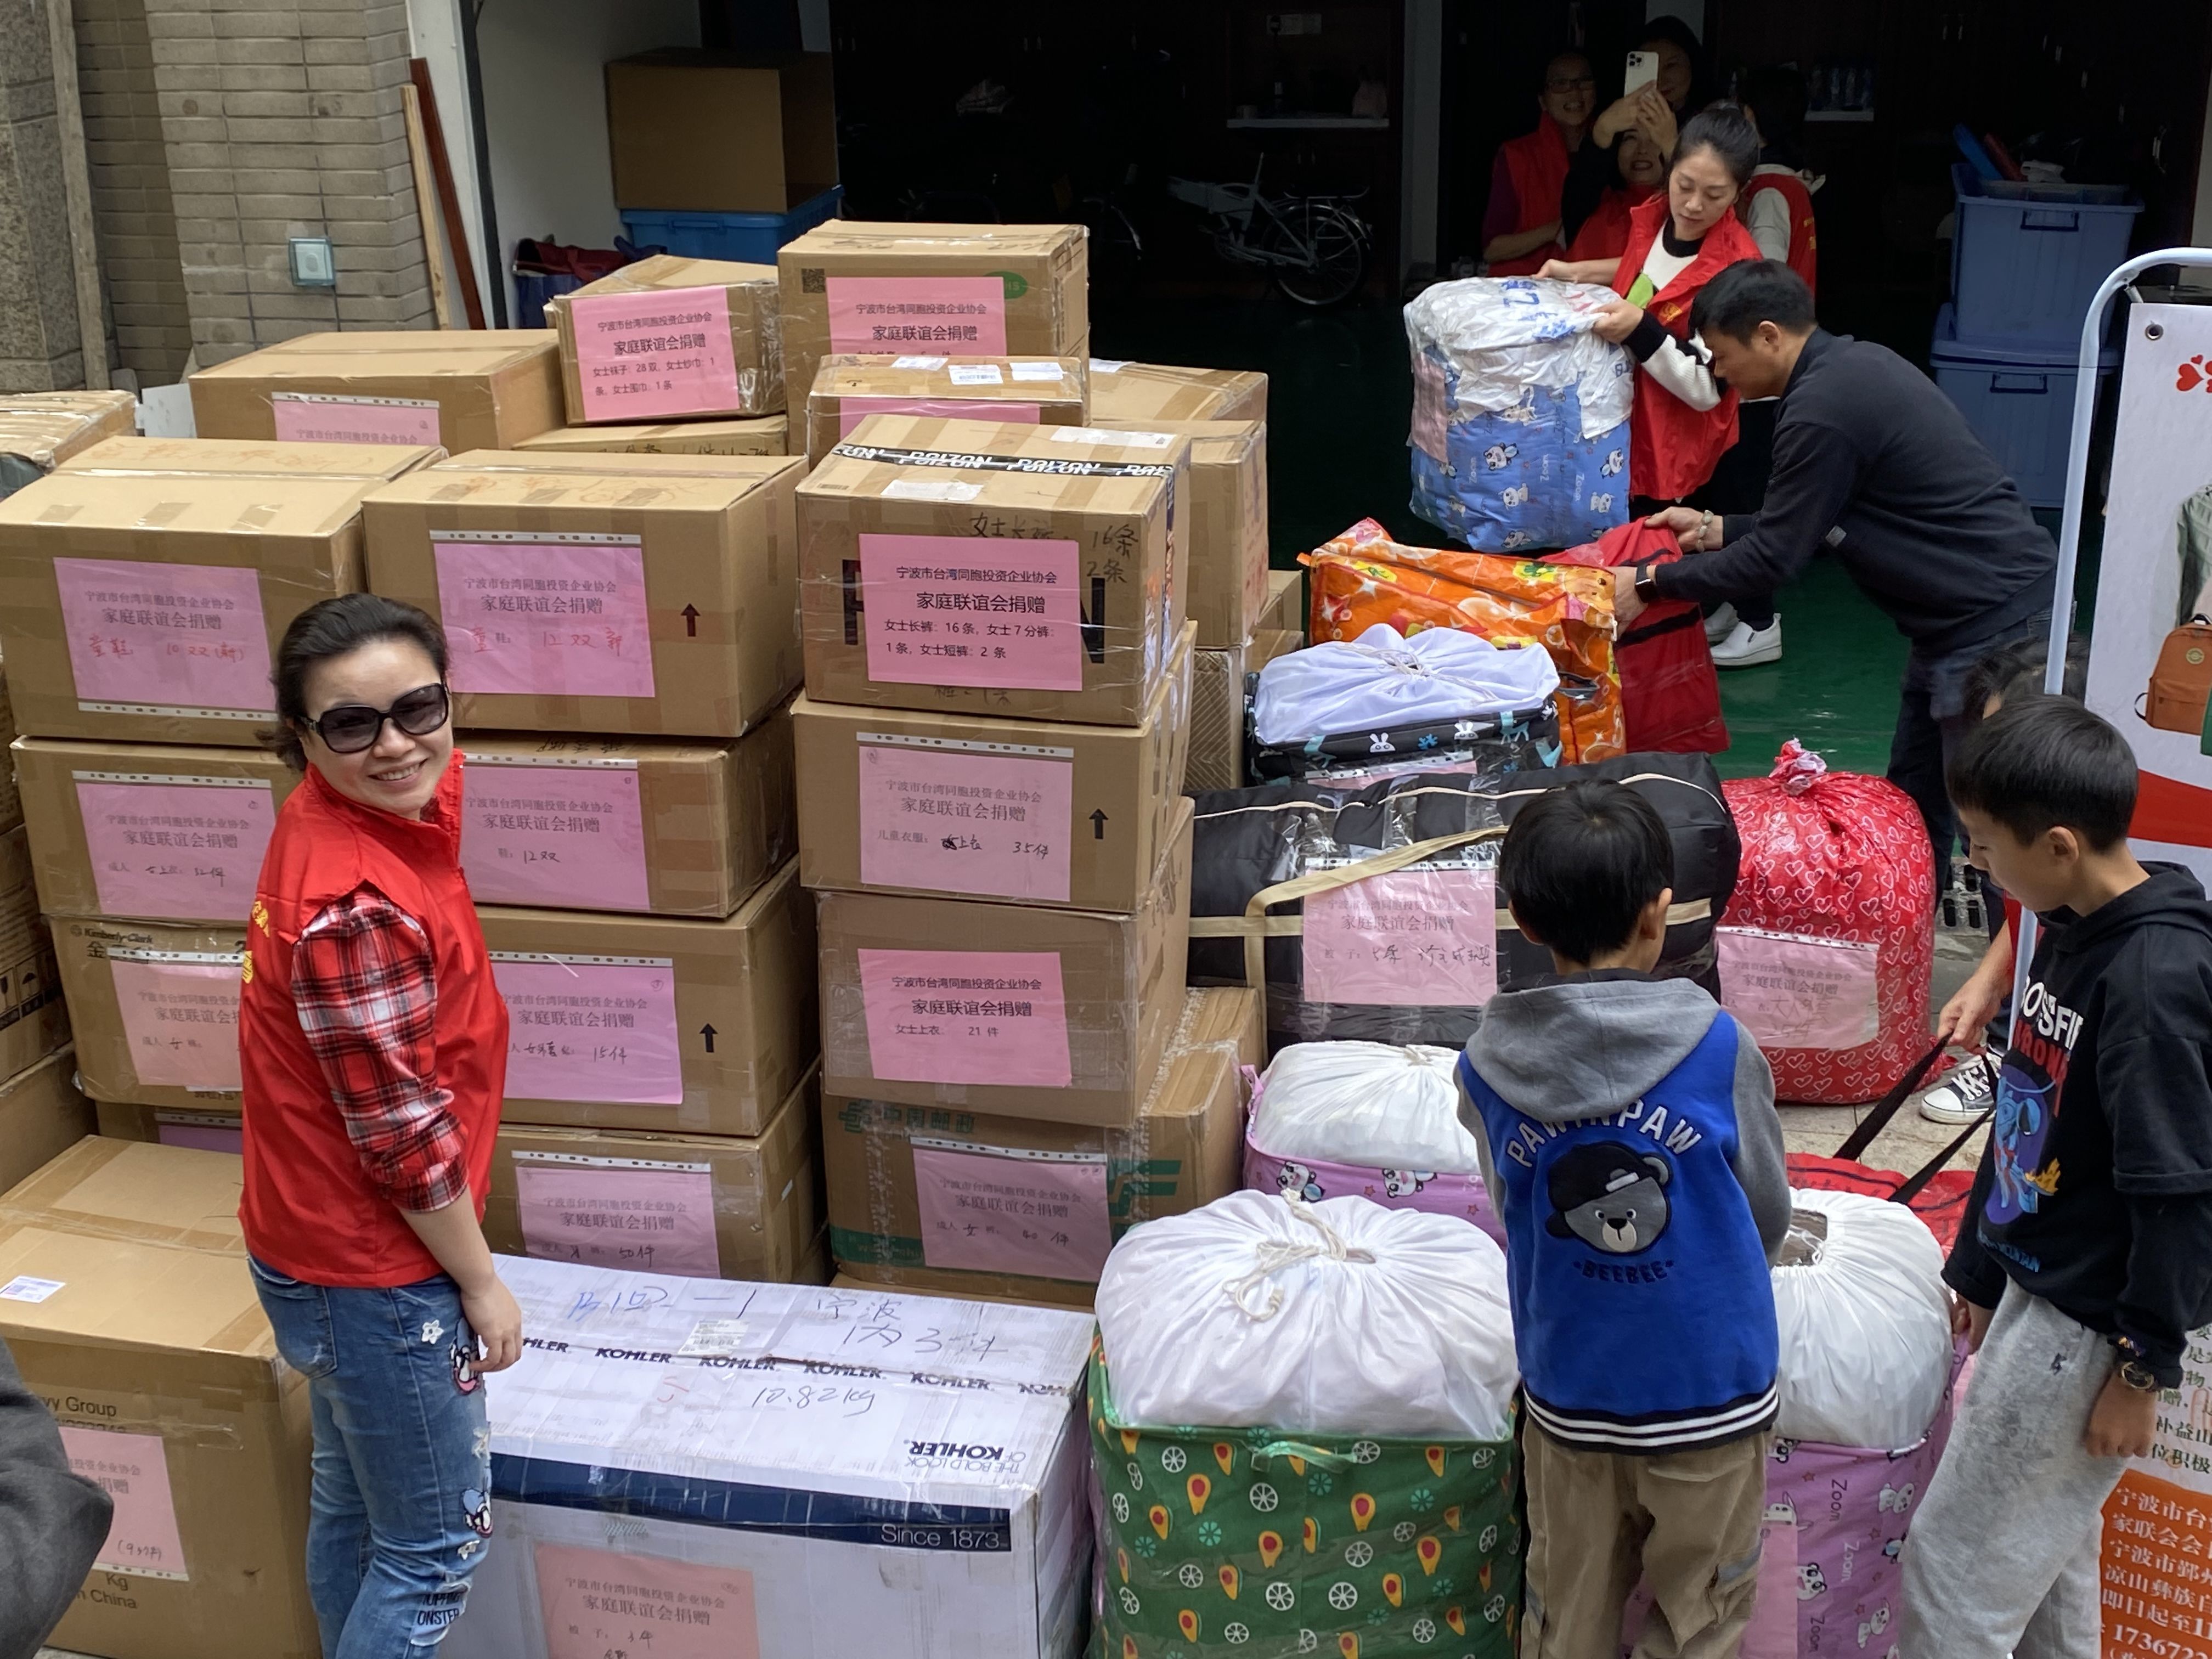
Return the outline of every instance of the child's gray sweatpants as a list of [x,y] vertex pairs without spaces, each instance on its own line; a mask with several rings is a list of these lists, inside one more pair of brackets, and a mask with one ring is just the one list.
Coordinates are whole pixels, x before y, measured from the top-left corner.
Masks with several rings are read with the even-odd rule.
[[2093,1458],[2082,1441],[2094,1402],[2113,1372],[2117,1355],[2110,1341],[2008,1281],[1977,1360],[1962,1411],[1903,1548],[1899,1655],[1912,1659],[2100,1659],[2100,1564],[2103,1507],[2126,1466],[2126,1460]]

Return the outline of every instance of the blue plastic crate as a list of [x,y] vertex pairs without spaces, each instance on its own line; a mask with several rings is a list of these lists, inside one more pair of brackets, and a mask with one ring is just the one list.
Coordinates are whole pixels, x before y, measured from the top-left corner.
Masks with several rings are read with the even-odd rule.
[[[1938,314],[1929,360],[1936,381],[2014,479],[2029,507],[2057,509],[2063,507],[2074,402],[2078,380],[2078,344],[2041,346],[1958,339],[1953,308],[1946,305]],[[2116,368],[2118,354],[2108,347],[2100,357],[2100,374]]]
[[623,210],[625,234],[633,242],[659,244],[672,254],[691,258],[769,264],[775,264],[780,246],[837,215],[843,192],[836,185],[785,213],[719,213],[663,210]]
[[2097,286],[2126,256],[2136,218],[2143,209],[2120,187],[2023,185],[1983,180],[1964,162],[1953,166],[1957,213],[1953,253],[1953,292],[1958,337],[1961,342],[2075,346]]

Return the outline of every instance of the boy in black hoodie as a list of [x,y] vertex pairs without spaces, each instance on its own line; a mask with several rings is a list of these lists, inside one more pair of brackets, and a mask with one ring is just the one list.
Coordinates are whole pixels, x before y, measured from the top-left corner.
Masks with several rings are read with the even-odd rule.
[[1964,740],[1947,775],[1972,861],[2041,918],[2042,930],[2000,1074],[1995,1122],[1945,1278],[1961,1300],[1963,1326],[1980,1356],[1962,1413],[1905,1547],[1901,1659],[2097,1659],[2102,1508],[2129,1461],[2151,1451],[2160,1392],[2179,1386],[2188,1334],[2212,1321],[2212,905],[2186,869],[2137,863],[2126,839],[2138,778],[2126,741],[2107,723],[2070,701],[2039,696],[2007,707]]

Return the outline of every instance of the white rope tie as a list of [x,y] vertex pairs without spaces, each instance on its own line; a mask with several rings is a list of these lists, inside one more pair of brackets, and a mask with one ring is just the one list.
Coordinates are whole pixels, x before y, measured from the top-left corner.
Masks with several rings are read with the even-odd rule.
[[[1312,1206],[1293,1193],[1284,1195],[1291,1215],[1319,1234],[1318,1241],[1267,1240],[1255,1248],[1253,1269],[1240,1279],[1227,1281],[1224,1288],[1231,1301],[1249,1319],[1261,1323],[1277,1316],[1284,1303],[1285,1295],[1280,1285],[1266,1284],[1273,1274],[1298,1262],[1325,1258],[1333,1261],[1372,1263],[1376,1259],[1370,1251],[1349,1246],[1341,1236],[1320,1216]],[[1249,1298],[1264,1286],[1267,1295],[1263,1307],[1255,1308]]]

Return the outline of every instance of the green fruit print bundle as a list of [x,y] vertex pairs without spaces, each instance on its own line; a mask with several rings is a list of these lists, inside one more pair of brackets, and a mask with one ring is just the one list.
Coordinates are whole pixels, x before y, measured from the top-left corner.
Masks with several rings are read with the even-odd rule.
[[1510,1659],[1522,1601],[1517,1454],[1514,1443],[1291,1436],[1268,1429],[1129,1428],[1116,1419],[1103,1353],[1094,1348],[1088,1382],[1103,1597],[1091,1653],[1102,1659]]

